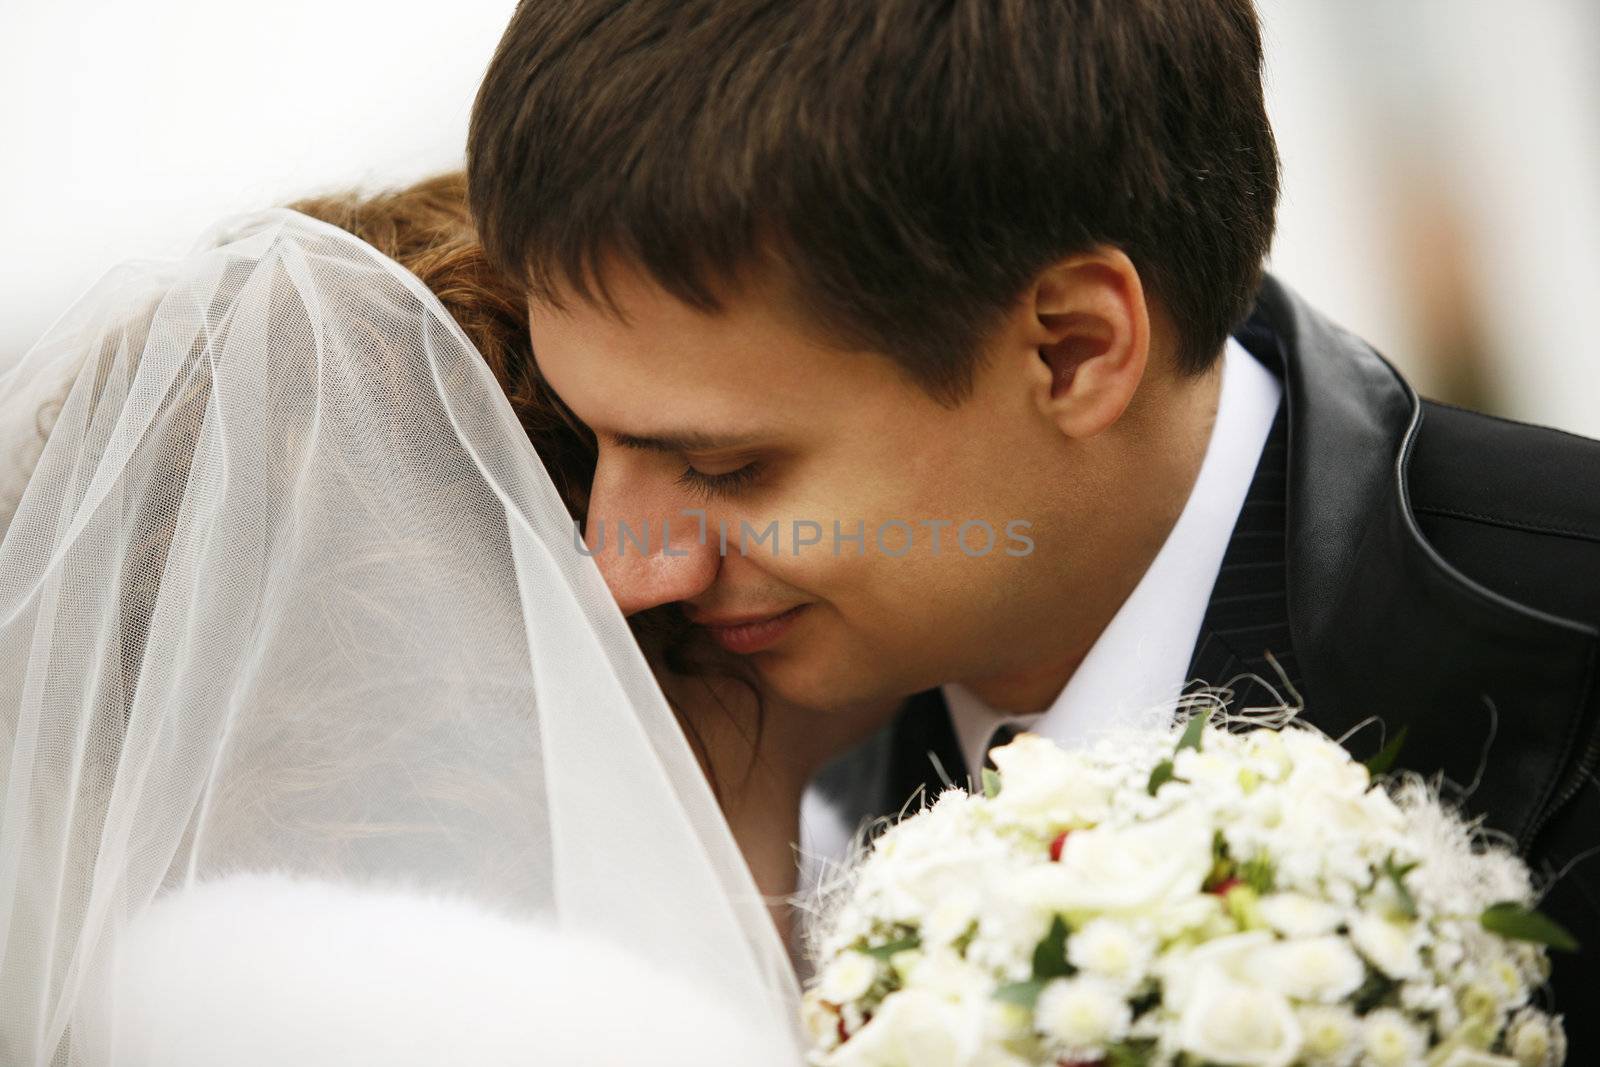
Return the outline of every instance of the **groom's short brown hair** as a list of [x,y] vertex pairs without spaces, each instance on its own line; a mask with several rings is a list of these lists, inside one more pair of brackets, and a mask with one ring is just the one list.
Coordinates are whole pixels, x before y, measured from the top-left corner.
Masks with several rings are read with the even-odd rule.
[[716,309],[720,288],[749,267],[777,264],[806,316],[830,338],[883,351],[941,398],[963,396],[985,333],[1043,267],[1061,257],[1103,243],[1123,248],[1179,329],[1182,368],[1205,369],[1249,306],[1272,235],[1279,165],[1262,97],[1260,30],[1251,0],[522,0],[488,70],[473,112],[467,150],[471,203],[489,255],[546,300],[563,283],[587,299],[606,300],[602,263],[613,256],[643,268],[664,288],[699,308]]

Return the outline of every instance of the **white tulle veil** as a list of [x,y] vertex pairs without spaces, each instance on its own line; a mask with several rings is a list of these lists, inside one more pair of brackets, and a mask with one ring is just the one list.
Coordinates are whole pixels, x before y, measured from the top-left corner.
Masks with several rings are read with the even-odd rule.
[[[93,1014],[122,934],[154,900],[241,870],[439,893],[613,941],[771,1027],[777,1048],[790,1049],[795,983],[779,939],[681,731],[591,560],[580,554],[563,504],[493,375],[454,321],[413,276],[350,234],[291,211],[273,210],[225,223],[182,262],[133,264],[106,277],[0,380],[0,426],[50,432],[0,543],[0,1060],[8,1064],[93,1064],[104,1052]],[[71,382],[59,412],[38,410],[39,381]]]

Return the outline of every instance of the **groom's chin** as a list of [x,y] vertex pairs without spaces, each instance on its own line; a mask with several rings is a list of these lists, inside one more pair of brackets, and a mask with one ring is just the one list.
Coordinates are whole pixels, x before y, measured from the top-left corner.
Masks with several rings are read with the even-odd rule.
[[772,696],[789,704],[826,714],[860,706],[908,696],[922,688],[909,679],[900,678],[883,670],[880,658],[862,655],[837,654],[826,649],[795,647],[754,654],[750,659],[760,674],[764,689]]

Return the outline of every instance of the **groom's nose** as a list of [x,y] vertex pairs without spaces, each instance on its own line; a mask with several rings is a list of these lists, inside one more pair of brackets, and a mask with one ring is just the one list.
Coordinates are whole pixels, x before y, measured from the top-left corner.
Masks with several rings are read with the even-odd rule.
[[700,596],[715,580],[720,566],[719,543],[714,524],[708,535],[703,510],[699,517],[682,513],[692,503],[680,488],[670,483],[652,485],[641,479],[626,478],[625,473],[597,470],[590,497],[585,534],[586,544],[623,614],[630,615],[658,605]]

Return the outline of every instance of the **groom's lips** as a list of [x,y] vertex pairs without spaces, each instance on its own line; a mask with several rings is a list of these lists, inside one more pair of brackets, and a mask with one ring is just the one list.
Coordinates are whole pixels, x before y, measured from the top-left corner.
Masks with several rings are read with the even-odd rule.
[[737,654],[749,654],[768,648],[785,634],[808,605],[802,604],[775,614],[721,618],[696,617],[690,621],[705,628],[715,641],[727,651]]

